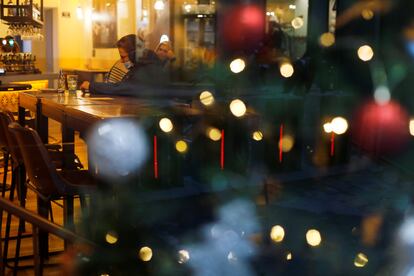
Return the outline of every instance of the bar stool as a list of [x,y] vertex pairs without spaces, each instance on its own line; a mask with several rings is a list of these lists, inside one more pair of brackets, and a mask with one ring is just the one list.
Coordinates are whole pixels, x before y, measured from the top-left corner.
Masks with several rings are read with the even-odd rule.
[[[14,195],[16,187],[18,192],[20,206],[25,207],[26,195],[27,190],[25,185],[26,179],[26,175],[24,163],[22,155],[15,136],[9,129],[8,125],[15,121],[12,113],[5,111],[0,111],[0,131],[5,137],[5,144],[11,157],[12,169],[12,185],[10,191],[9,198],[10,202],[14,200]],[[47,151],[57,168],[61,168],[63,164],[64,153],[59,150],[61,145],[47,145]],[[10,232],[11,216],[9,213],[7,217],[5,233],[3,259],[4,264],[8,265],[7,259],[9,240],[17,237],[10,237]],[[20,235],[16,245],[15,261],[19,257],[20,239],[22,236]],[[74,160],[75,167],[79,168],[83,167],[76,155],[74,155]],[[20,233],[24,232],[25,226],[22,220],[19,223],[19,231]],[[53,215],[50,202],[47,209],[50,210],[51,218],[53,222]],[[25,236],[29,237],[32,235],[25,235]]]
[[[69,226],[73,221],[73,201],[75,196],[82,196],[90,194],[94,192],[96,187],[94,180],[87,170],[65,170],[57,171],[56,166],[52,161],[45,146],[42,142],[37,132],[30,128],[21,127],[18,123],[14,122],[9,125],[9,130],[14,133],[21,153],[28,177],[26,184],[27,187],[36,193],[37,197],[38,214],[45,218],[48,218],[48,208],[52,200],[63,199],[65,204],[64,213],[64,218],[65,226]],[[41,263],[48,252],[47,233],[39,233],[39,240]],[[20,246],[21,227],[19,227],[17,242]],[[15,258],[15,267],[17,266],[18,258]]]

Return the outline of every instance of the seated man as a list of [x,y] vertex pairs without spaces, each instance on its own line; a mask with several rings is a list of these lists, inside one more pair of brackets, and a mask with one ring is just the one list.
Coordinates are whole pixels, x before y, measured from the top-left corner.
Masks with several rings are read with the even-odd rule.
[[134,51],[135,47],[136,36],[132,34],[123,37],[117,41],[116,45],[119,51],[120,59],[113,65],[108,74],[106,78],[106,82],[112,83],[116,83],[121,81],[125,76],[128,72],[132,64],[129,59],[128,53]]
[[163,93],[162,86],[166,84],[168,79],[168,74],[166,66],[169,60],[174,56],[169,42],[162,42],[156,47],[155,51],[145,49],[141,57],[140,56],[137,60],[135,48],[127,53],[131,66],[129,71],[120,82],[117,83],[83,82],[80,87],[83,90],[89,90],[90,93],[99,94],[111,94],[137,96],[150,96]]

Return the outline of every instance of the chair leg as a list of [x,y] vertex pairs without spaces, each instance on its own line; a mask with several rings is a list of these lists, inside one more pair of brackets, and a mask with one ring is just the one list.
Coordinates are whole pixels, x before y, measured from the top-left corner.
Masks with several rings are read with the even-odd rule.
[[7,183],[7,175],[8,169],[9,153],[7,152],[3,152],[4,158],[4,173],[3,177],[2,194],[3,199],[5,196],[6,189]]
[[[40,230],[39,231],[39,249],[41,262],[43,262],[43,260],[48,258],[48,233],[44,231]],[[45,201],[41,198],[38,195],[37,200],[37,206],[38,214],[47,220],[48,216],[48,211],[49,211],[48,207],[49,201]]]
[[[3,257],[3,264],[6,265],[7,263],[8,249],[10,234],[11,219],[12,217],[10,213],[8,213],[7,216],[6,223],[5,236],[4,240]],[[12,178],[10,191],[9,198],[10,201],[13,201],[14,197],[14,193],[16,184],[16,172],[14,169],[12,172]]]
[[[20,192],[20,198],[19,196],[20,206],[24,209],[26,205],[27,189],[25,178],[26,178],[26,173],[24,165],[20,165],[17,167],[18,173],[18,184]],[[25,223],[24,220],[21,226],[22,228],[22,232],[25,232]]]

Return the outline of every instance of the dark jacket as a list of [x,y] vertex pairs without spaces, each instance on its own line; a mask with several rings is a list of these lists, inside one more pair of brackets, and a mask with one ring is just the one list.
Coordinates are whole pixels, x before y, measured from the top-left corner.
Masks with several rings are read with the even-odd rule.
[[163,62],[161,61],[153,51],[147,50],[143,57],[142,57],[136,62],[134,66],[126,75],[122,81],[115,83],[91,82],[89,89],[90,93],[97,94],[122,95],[142,97],[164,95],[166,94],[165,86],[168,80],[168,74]]

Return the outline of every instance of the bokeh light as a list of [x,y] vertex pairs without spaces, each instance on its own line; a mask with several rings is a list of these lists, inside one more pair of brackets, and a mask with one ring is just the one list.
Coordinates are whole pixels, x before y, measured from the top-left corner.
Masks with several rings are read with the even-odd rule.
[[283,63],[282,63],[280,67],[280,73],[283,77],[288,78],[292,76],[294,72],[294,69],[291,63],[287,62]]
[[234,60],[230,63],[230,70],[234,73],[236,74],[242,72],[245,68],[246,65],[244,60],[240,58],[238,58]]
[[162,131],[167,133],[172,131],[173,129],[173,125],[172,121],[168,118],[162,118],[159,122],[159,126]]
[[114,179],[117,179],[116,184],[119,184],[121,179],[126,181],[131,172],[137,171],[145,161],[148,155],[148,142],[145,133],[139,124],[133,119],[122,118],[104,120],[93,127],[86,138],[88,145],[88,155],[92,165],[96,170],[97,174],[96,176],[115,185]]
[[211,140],[216,141],[220,140],[221,138],[221,131],[219,129],[215,128],[208,128],[207,131],[207,135]]
[[357,53],[359,58],[363,61],[368,61],[372,59],[374,55],[374,52],[372,48],[368,45],[364,45],[359,48],[358,49]]
[[354,265],[357,267],[364,267],[368,262],[368,257],[364,254],[362,253],[358,253],[354,260]]
[[286,260],[290,261],[291,259],[292,261],[293,256],[291,252],[288,252],[286,256]]
[[178,152],[183,153],[187,152],[188,148],[188,147],[187,143],[183,140],[180,140],[176,142],[175,147]]
[[294,138],[290,135],[283,135],[281,142],[279,146],[281,145],[281,148],[283,152],[288,152],[293,148],[294,144]]
[[362,18],[366,20],[371,20],[374,16],[374,12],[370,9],[363,9],[361,13]]
[[409,123],[409,129],[410,135],[414,136],[414,119],[411,119]]
[[178,263],[182,264],[188,262],[189,258],[190,260],[190,255],[188,251],[186,250],[182,250],[178,251]]
[[321,244],[322,239],[321,235],[319,231],[315,229],[311,229],[307,231],[306,235],[306,239],[308,244],[314,247],[315,247]]
[[291,22],[292,27],[295,29],[299,29],[304,25],[304,21],[302,17],[295,17]]
[[200,95],[199,97],[200,101],[203,105],[208,106],[212,105],[214,102],[214,97],[212,93],[208,91],[203,91]]
[[233,115],[237,117],[241,117],[241,116],[245,115],[247,109],[245,104],[244,103],[244,102],[239,99],[234,99],[230,104],[230,110]]
[[352,124],[350,124],[354,143],[366,151],[375,154],[396,154],[405,148],[409,139],[409,118],[406,110],[399,104],[393,101],[386,104],[380,105],[372,100],[360,106],[356,111]]
[[283,227],[279,225],[274,225],[276,226],[273,226],[270,233],[270,237],[272,240],[273,241],[277,243],[283,241],[285,234],[284,228]]
[[374,100],[379,104],[386,104],[390,101],[391,97],[391,95],[388,87],[384,86],[380,86],[376,88],[374,94]]
[[223,38],[223,47],[227,50],[235,52],[240,51],[249,52],[257,48],[263,40],[266,18],[265,20],[266,15],[263,11],[262,6],[253,4],[240,4],[231,6],[233,7],[225,12],[226,15],[223,20],[219,26],[218,35]]
[[347,131],[348,127],[348,123],[346,119],[342,117],[335,117],[332,121],[331,123],[332,129],[333,132],[338,135],[344,134]]
[[324,131],[327,133],[331,133],[332,131],[332,126],[331,122],[328,122],[324,124],[323,127]]
[[154,4],[154,9],[158,11],[160,11],[164,10],[165,6],[165,5],[164,1],[160,0],[156,0],[156,2]]
[[334,34],[330,32],[325,32],[327,33],[324,33],[320,36],[319,41],[321,45],[321,46],[326,47],[331,47],[335,42],[335,36]]
[[263,139],[263,135],[261,131],[255,131],[254,133],[253,131],[252,138],[256,141],[261,141]]
[[114,244],[118,241],[118,237],[117,233],[113,231],[110,231],[106,233],[105,238],[106,242],[110,244]]
[[147,262],[151,260],[153,256],[153,252],[151,248],[146,246],[144,247],[142,247],[139,251],[139,257],[142,261]]
[[164,34],[162,35],[161,35],[160,39],[160,43],[167,42],[169,41],[169,39],[168,35]]

